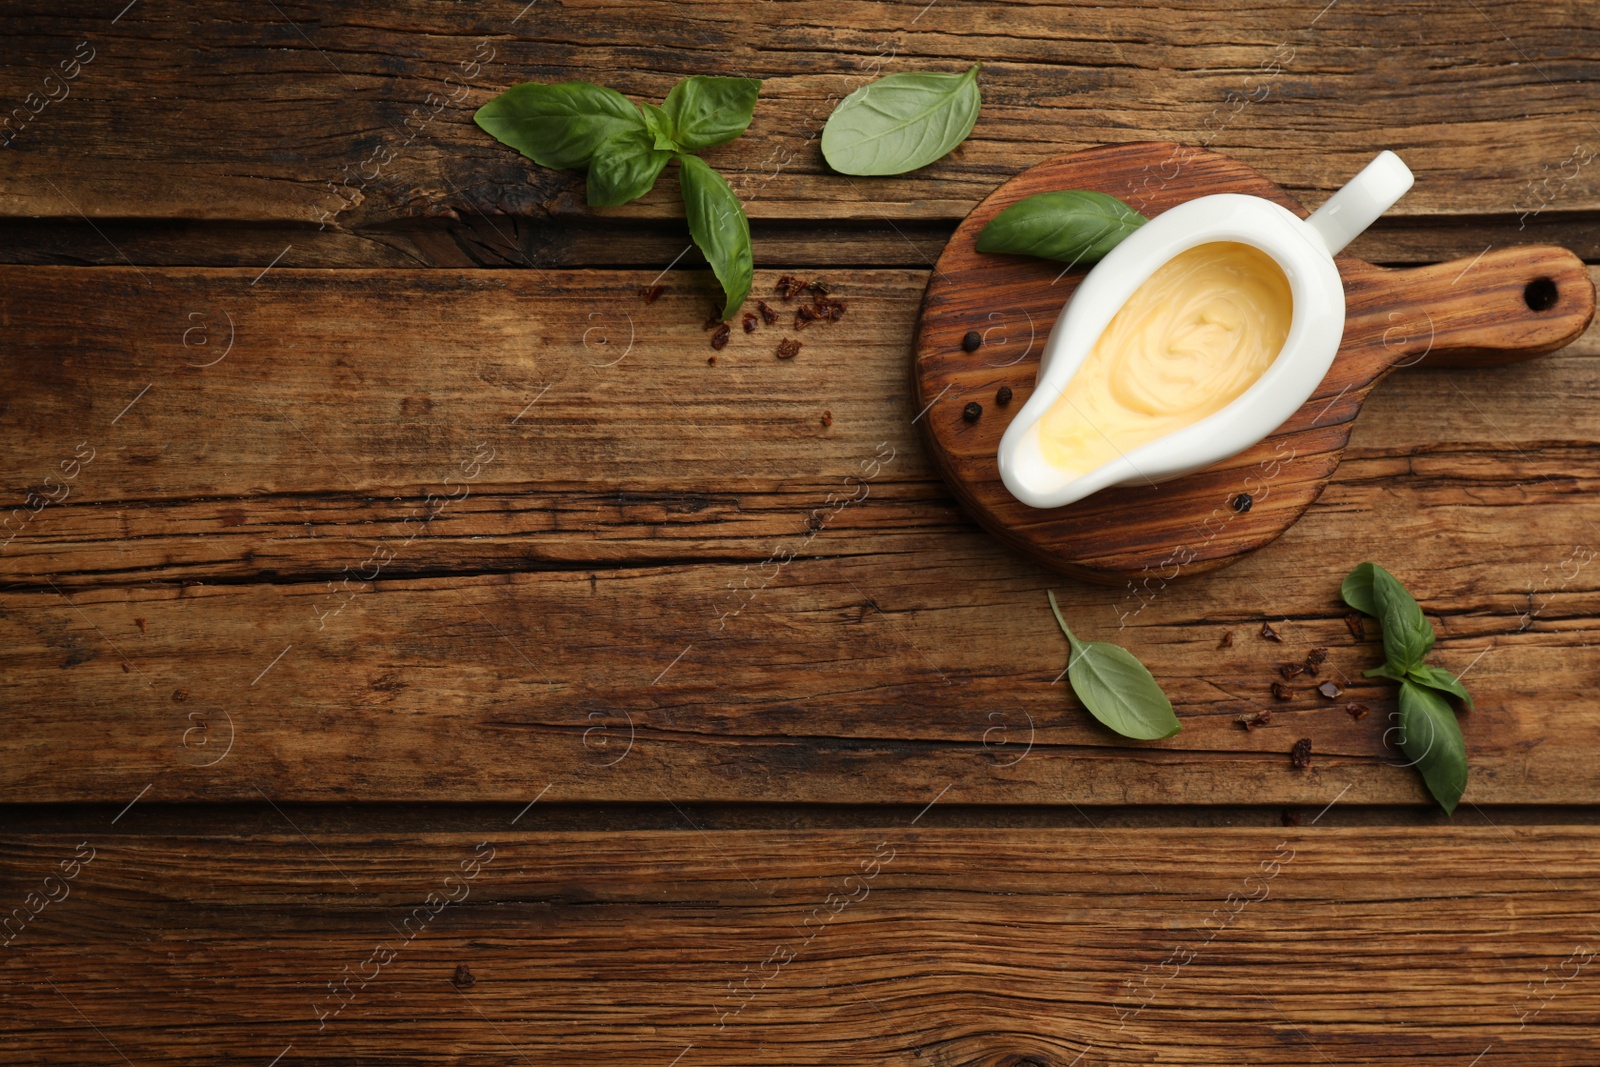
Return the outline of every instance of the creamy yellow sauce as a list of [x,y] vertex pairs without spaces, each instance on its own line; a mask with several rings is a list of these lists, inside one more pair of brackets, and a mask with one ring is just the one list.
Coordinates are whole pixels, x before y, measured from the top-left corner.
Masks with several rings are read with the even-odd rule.
[[1040,423],[1040,446],[1045,460],[1076,475],[1087,473],[1118,456],[1207,417],[1231,403],[1260,378],[1281,350],[1292,318],[1293,299],[1285,273],[1271,257],[1252,246],[1230,242],[1210,242],[1182,252],[1153,272],[1114,316],[1075,375]]

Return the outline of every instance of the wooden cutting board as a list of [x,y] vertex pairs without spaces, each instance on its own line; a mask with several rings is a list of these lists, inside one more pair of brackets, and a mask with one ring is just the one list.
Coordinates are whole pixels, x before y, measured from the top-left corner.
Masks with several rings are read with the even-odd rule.
[[[1002,433],[1030,395],[1046,336],[1086,270],[1028,257],[976,252],[975,243],[984,225],[1004,208],[1035,193],[1086,188],[1120,197],[1149,217],[1198,196],[1231,191],[1265,197],[1305,217],[1309,212],[1267,177],[1223,155],[1169,143],[1145,142],[1097,148],[1046,160],[1008,181],[969,213],[942,253],[926,289],[916,335],[913,364],[917,417],[935,462],[969,513],[998,538],[1052,570],[1103,583],[1169,581],[1228,565],[1277,538],[1317,499],[1339,463],[1358,412],[1375,383],[1401,366],[1483,366],[1524,360],[1562,348],[1583,333],[1595,311],[1595,292],[1581,259],[1565,249],[1540,244],[1488,250],[1477,257],[1417,268],[1388,269],[1345,255],[1336,258],[1346,293],[1347,323],[1335,362],[1317,391],[1276,433],[1248,451],[1194,474],[1155,485],[1110,488],[1064,508],[1034,509],[1014,499],[1000,481],[995,455]],[[976,330],[984,341],[974,353],[963,350],[963,337]],[[1002,386],[1011,389],[1009,404],[997,401]],[[969,419],[972,402],[982,413]]]

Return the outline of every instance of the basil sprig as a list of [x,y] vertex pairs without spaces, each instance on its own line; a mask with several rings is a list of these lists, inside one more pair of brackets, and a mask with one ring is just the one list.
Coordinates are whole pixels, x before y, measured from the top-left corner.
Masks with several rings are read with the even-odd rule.
[[1182,729],[1170,702],[1147,669],[1132,653],[1117,645],[1099,642],[1081,643],[1072,633],[1065,622],[1053,593],[1047,592],[1051,609],[1070,646],[1068,677],[1074,691],[1093,716],[1104,725],[1126,738],[1153,740],[1172,736]]
[[661,106],[646,102],[636,106],[615,90],[579,80],[553,84],[529,82],[513,86],[481,107],[473,116],[479,127],[542,166],[563,169],[587,168],[587,200],[594,207],[620,206],[648,193],[669,161],[679,160],[681,189],[692,238],[705,255],[725,292],[722,320],[732,318],[749,293],[753,271],[749,226],[740,201],[720,175],[690,153],[737,138],[749,127],[761,82],[755,79],[695,76],[678,81]]
[[946,155],[965,140],[975,125],[982,104],[976,78],[981,64],[974,64],[964,73],[897,73],[880,78],[850,93],[831,114],[822,133],[821,150],[828,164],[839,173],[862,176],[898,175],[923,167]]
[[1435,645],[1436,634],[1414,598],[1391,573],[1374,563],[1366,562],[1356,567],[1340,586],[1343,600],[1355,610],[1379,619],[1382,626],[1386,664],[1363,672],[1365,677],[1383,677],[1399,683],[1399,742],[1402,752],[1415,764],[1433,796],[1448,814],[1453,812],[1467,784],[1467,766],[1464,741],[1458,721],[1445,696],[1454,696],[1471,708],[1473,700],[1456,676],[1423,660]]
[[1075,264],[1093,264],[1149,219],[1114,196],[1089,190],[1068,190],[1032,195],[1005,208],[985,225],[976,242],[977,251],[1035,256]]

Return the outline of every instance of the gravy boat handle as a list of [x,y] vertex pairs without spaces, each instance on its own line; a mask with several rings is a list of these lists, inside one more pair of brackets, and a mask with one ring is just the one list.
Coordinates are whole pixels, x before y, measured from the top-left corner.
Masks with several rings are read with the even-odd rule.
[[1385,150],[1334,194],[1305,221],[1321,237],[1330,255],[1336,255],[1401,198],[1413,186],[1414,176],[1394,152]]

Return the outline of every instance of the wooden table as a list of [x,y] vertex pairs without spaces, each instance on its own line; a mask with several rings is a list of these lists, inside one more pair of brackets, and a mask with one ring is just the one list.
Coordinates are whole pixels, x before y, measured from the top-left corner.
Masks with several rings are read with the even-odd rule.
[[[1600,336],[1521,367],[1402,372],[1375,393],[1331,488],[1280,542],[1223,572],[1107,590],[1053,577],[981,534],[932,472],[914,424],[906,359],[928,265],[971,205],[1027,164],[1098,143],[1167,137],[1236,155],[1314,206],[1382,146],[1403,151],[1416,189],[1351,251],[1385,265],[1427,263],[1540,240],[1600,261],[1600,31],[1583,5],[1369,2],[1282,6],[911,3],[190,3],[114,0],[94,9],[7,4],[0,162],[0,462],[13,518],[0,559],[1,815],[0,1061],[20,1063],[1032,1064],[1593,1064],[1600,1055],[1597,621]],[[767,327],[713,355],[701,326],[715,289],[685,234],[673,178],[625,209],[586,210],[580,176],[538,169],[478,131],[470,112],[510,83],[584,77],[654,101],[690,72],[765,78],[750,134],[705,154],[747,203],[762,296],[784,272],[828,279],[849,310],[784,362]],[[1479,709],[1463,716],[1472,783],[1453,820],[1438,813],[1386,738],[1392,693],[1360,675],[1380,654],[1349,631],[1335,591],[1351,565],[1371,557],[1402,576],[1440,630],[1437,663],[1468,675]],[[879,70],[956,69],[982,60],[983,113],[972,138],[947,159],[899,179],[847,179],[825,171],[816,140],[832,103]],[[1066,690],[1048,587],[1084,637],[1125,643],[1161,677],[1185,725],[1171,741],[1130,745],[1096,726]],[[1338,702],[1297,678],[1290,701],[1269,696],[1278,663],[1326,646]],[[1246,732],[1234,720],[1268,706],[1273,724]],[[1308,770],[1288,758],[1300,737],[1314,744]]]

